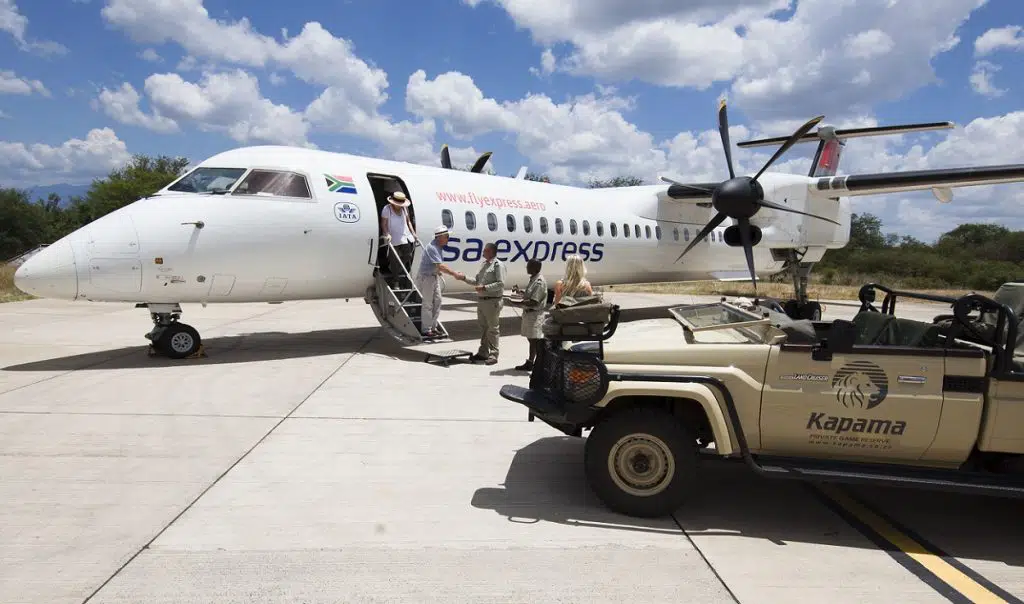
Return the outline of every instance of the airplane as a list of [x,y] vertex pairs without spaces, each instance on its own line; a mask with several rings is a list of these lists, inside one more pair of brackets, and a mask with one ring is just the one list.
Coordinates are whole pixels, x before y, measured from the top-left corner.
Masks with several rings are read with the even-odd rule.
[[[594,189],[527,180],[523,169],[514,177],[482,174],[491,152],[480,157],[469,172],[453,168],[445,145],[440,167],[287,146],[249,146],[226,151],[206,159],[157,192],[99,218],[51,244],[23,263],[14,275],[17,288],[43,298],[134,304],[149,311],[154,327],[148,334],[151,353],[176,358],[204,356],[200,333],[180,321],[182,303],[244,303],[363,297],[389,334],[405,345],[425,342],[418,327],[418,290],[391,288],[378,273],[392,247],[382,239],[379,216],[390,192],[403,191],[413,203],[409,208],[419,237],[413,272],[437,225],[452,229],[442,259],[453,270],[475,275],[485,243],[494,242],[508,270],[508,281],[526,280],[525,262],[532,257],[541,260],[546,275],[562,274],[568,256],[579,253],[586,260],[592,285],[709,280],[760,280],[786,270],[793,279],[794,298],[785,302],[784,311],[795,318],[820,318],[820,305],[807,299],[807,274],[826,252],[848,244],[851,220],[850,197],[931,189],[940,202],[950,202],[952,188],[1024,181],[1024,164],[868,174],[836,175],[845,139],[951,128],[951,122],[845,129],[817,127],[823,115],[809,120],[790,136],[741,142],[740,147],[781,145],[768,162],[752,176],[734,174],[725,101],[719,104],[718,121],[729,177],[719,182],[686,182],[662,175],[663,184]],[[808,175],[771,172],[767,169],[794,144],[817,141],[818,146]],[[445,295],[474,291],[468,284],[448,279]]]

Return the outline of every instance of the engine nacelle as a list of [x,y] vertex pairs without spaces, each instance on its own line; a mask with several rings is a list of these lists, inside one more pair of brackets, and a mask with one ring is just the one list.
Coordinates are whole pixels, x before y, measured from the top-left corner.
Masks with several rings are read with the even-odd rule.
[[[723,234],[724,240],[726,244],[732,247],[742,247],[742,242],[738,225],[733,225],[726,228]],[[751,224],[750,229],[752,246],[756,246],[762,239],[762,231],[758,226]]]

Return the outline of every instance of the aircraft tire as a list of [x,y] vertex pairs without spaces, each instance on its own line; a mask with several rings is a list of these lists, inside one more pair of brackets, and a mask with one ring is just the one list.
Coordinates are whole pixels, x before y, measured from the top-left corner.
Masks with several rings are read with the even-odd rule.
[[173,321],[162,333],[157,343],[160,351],[169,358],[180,359],[190,356],[198,351],[201,345],[201,338],[198,332],[189,325]]
[[609,509],[629,516],[647,518],[661,517],[672,513],[696,490],[698,455],[695,437],[680,419],[666,411],[652,408],[634,408],[611,414],[599,423],[588,436],[585,443],[584,464],[587,481],[594,492]]
[[807,302],[801,309],[801,316],[806,319],[817,321],[821,320],[822,311],[820,303],[816,302]]

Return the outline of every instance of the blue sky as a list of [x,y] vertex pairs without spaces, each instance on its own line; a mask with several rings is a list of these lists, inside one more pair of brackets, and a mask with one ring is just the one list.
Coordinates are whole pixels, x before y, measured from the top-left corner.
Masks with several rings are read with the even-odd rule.
[[[714,116],[718,97],[728,97],[733,144],[751,136],[786,134],[812,115],[825,114],[827,124],[854,125],[950,120],[959,126],[952,132],[851,142],[845,150],[841,173],[1023,162],[1024,5],[1018,0],[860,0],[856,4],[831,0],[652,0],[624,3],[613,0],[564,0],[563,4],[520,0],[310,0],[285,4],[217,0],[0,0],[0,186],[88,183],[135,153],[181,155],[196,161],[230,147],[265,143],[299,144],[436,165],[441,144],[447,142],[457,163],[468,164],[483,150],[493,150],[492,170],[511,175],[523,164],[568,184],[632,173],[653,182],[662,172],[699,180],[726,174]],[[1022,228],[1015,205],[1024,202],[1023,185],[1003,185],[966,191],[939,215],[927,193],[859,199],[857,209],[882,215],[887,227],[929,238],[963,221],[998,221]],[[732,149],[742,170],[757,170],[773,150],[740,151]],[[804,172],[811,147],[789,153],[777,169]]]

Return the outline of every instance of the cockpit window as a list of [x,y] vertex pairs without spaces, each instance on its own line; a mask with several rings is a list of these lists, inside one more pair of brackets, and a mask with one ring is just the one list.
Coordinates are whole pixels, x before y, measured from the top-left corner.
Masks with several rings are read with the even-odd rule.
[[225,193],[247,170],[243,168],[223,168],[199,167],[194,170],[169,187],[168,191],[198,193]]
[[292,172],[264,170],[257,170],[253,169],[241,184],[233,191],[233,195],[254,195],[311,198],[310,189],[303,175]]

